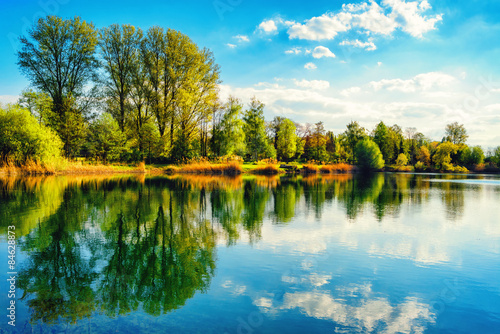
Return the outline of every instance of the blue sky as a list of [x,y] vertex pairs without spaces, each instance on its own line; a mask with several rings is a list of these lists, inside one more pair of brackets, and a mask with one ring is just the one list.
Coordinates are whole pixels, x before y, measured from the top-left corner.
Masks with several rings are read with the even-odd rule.
[[147,5],[134,1],[87,1],[65,0],[15,1],[0,0],[0,28],[3,33],[0,39],[0,101],[12,102],[29,83],[20,73],[16,64],[16,39],[41,15],[54,14],[65,18],[77,16],[92,22],[99,28],[115,23],[136,25],[144,29],[156,25],[179,30],[192,38],[198,45],[212,50],[222,71],[221,96],[235,95],[246,102],[254,95],[266,104],[265,113],[268,120],[276,116],[286,116],[300,123],[323,121],[328,129],[340,134],[350,120],[357,120],[370,131],[380,119],[390,125],[397,123],[403,128],[413,127],[434,139],[441,139],[446,124],[455,121],[465,124],[470,136],[469,144],[482,145],[486,148],[500,144],[500,1],[377,0],[373,1],[263,1],[237,0],[177,1],[150,1]]

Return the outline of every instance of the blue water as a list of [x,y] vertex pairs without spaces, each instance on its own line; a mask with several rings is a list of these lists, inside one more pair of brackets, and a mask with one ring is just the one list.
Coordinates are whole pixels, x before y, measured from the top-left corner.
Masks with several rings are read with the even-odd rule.
[[[7,226],[16,225],[17,253],[16,327],[8,326],[6,315],[0,325],[2,332],[37,333],[436,333],[500,333],[500,178],[488,176],[377,174],[370,177],[346,175],[323,177],[244,177],[230,179],[202,177],[57,177],[34,179],[0,179],[1,192],[1,274],[7,277]],[[2,278],[0,301],[5,314],[9,301],[7,280]]]

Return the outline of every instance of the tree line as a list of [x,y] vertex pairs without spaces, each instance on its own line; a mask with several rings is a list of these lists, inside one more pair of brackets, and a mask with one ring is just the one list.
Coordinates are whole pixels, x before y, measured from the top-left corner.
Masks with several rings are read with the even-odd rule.
[[[480,165],[486,162],[497,165],[500,161],[500,146],[486,156],[480,146],[470,147],[466,145],[467,134],[464,126],[454,122],[446,127],[446,137],[439,142],[431,140],[413,128],[402,129],[399,125],[389,126],[381,122],[370,132],[355,121],[348,124],[344,132],[336,135],[331,131],[326,131],[322,122],[311,124],[299,124],[288,118],[276,116],[271,122],[264,119],[264,104],[254,97],[246,108],[237,97],[231,97],[222,102],[219,97],[220,70],[211,51],[197,46],[189,37],[178,31],[155,26],[146,31],[128,24],[116,24],[100,29],[78,17],[66,20],[54,15],[39,19],[26,36],[19,37],[22,47],[18,52],[18,66],[31,83],[31,88],[23,92],[18,105],[1,111],[2,123],[17,121],[21,126],[9,131],[5,125],[0,125],[6,134],[0,147],[3,163],[13,160],[18,164],[29,158],[42,161],[43,152],[37,155],[28,153],[43,150],[34,132],[43,132],[45,137],[58,137],[46,144],[50,152],[61,150],[66,158],[85,157],[103,162],[118,161],[142,161],[162,163],[177,162],[199,157],[214,159],[240,157],[247,161],[270,158],[285,162],[298,161],[315,161],[325,163],[347,162],[373,168],[380,168],[386,165],[406,166],[411,164],[420,169],[433,168],[451,170],[464,166]],[[28,110],[32,118],[29,122],[20,120],[26,117],[23,110]],[[12,153],[23,149],[28,152],[19,158]],[[29,124],[33,130],[23,131],[23,123]]]

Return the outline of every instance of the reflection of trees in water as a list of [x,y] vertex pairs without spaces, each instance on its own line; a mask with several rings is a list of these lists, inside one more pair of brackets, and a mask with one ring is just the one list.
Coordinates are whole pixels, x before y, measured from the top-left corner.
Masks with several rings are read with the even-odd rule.
[[[133,191],[124,193],[135,199],[135,205],[131,206],[127,200],[116,214],[112,208],[116,194],[110,193],[102,194],[101,189],[93,192],[92,187],[70,187],[65,190],[63,203],[57,211],[26,237],[21,247],[31,253],[20,274],[19,285],[24,291],[23,299],[28,299],[27,304],[33,310],[32,321],[54,322],[59,319],[71,321],[90,316],[95,310],[100,310],[109,315],[124,314],[142,307],[148,313],[158,315],[180,307],[198,291],[206,291],[215,270],[215,252],[216,234],[209,221],[198,221],[194,216],[192,193],[188,191],[161,191],[152,193],[139,186]],[[113,190],[121,193],[124,189],[118,187]],[[98,224],[89,224],[93,219]]]
[[16,180],[0,179],[0,192],[2,203],[0,215],[3,219],[19,209],[14,219],[20,236],[25,236],[20,246],[30,254],[20,275],[19,283],[33,312],[32,320],[55,321],[60,317],[73,321],[99,311],[111,315],[124,314],[141,308],[152,314],[157,315],[180,307],[198,291],[207,291],[215,266],[215,246],[218,238],[224,238],[228,244],[234,244],[246,233],[252,243],[260,238],[263,222],[268,219],[275,223],[288,223],[296,214],[298,205],[303,205],[319,219],[328,203],[338,203],[344,207],[346,217],[353,219],[366,208],[371,208],[379,220],[388,215],[396,215],[403,203],[420,204],[428,200],[430,190],[434,187],[440,188],[450,219],[461,214],[464,203],[463,192],[465,185],[457,183],[430,183],[421,175],[374,175],[340,175],[317,177],[290,176],[269,178],[252,178],[160,177],[141,179],[124,177],[116,178],[57,178]]

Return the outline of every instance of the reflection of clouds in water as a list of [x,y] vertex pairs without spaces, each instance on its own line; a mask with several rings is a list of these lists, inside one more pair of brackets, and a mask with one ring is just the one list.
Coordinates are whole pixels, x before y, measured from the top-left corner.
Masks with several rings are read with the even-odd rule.
[[283,275],[282,277],[282,281],[286,283],[293,284],[309,284],[315,287],[319,287],[328,284],[332,277],[331,275],[319,274],[315,273],[311,273],[311,274],[300,277],[295,277],[287,275]]
[[[263,224],[262,229],[262,238],[257,246],[261,249],[271,249],[275,252],[287,252],[309,254],[329,253],[339,246],[343,248],[365,252],[374,256],[409,259],[420,265],[427,265],[451,262],[460,265],[462,261],[462,251],[466,246],[480,244],[483,249],[500,254],[500,243],[494,241],[500,237],[500,225],[487,213],[491,211],[491,189],[485,187],[476,193],[464,192],[466,199],[461,220],[450,222],[443,219],[446,215],[446,205],[442,202],[441,191],[432,192],[428,201],[422,206],[409,201],[402,203],[397,215],[388,215],[375,222],[374,212],[367,210],[360,212],[354,221],[350,221],[346,218],[344,209],[334,205],[325,208],[323,216],[319,221],[313,219],[308,214],[296,218],[302,223],[289,225],[284,229],[271,224]],[[305,208],[295,210],[299,212],[308,212]],[[482,212],[486,213],[483,219]]]
[[242,295],[246,292],[247,288],[245,285],[238,285],[234,283],[230,280],[227,280],[221,284],[221,287],[230,290],[233,295],[238,295],[236,296]]
[[[365,332],[396,333],[423,333],[429,323],[434,323],[435,316],[430,310],[430,306],[423,303],[414,297],[406,297],[402,303],[393,306],[386,298],[372,297],[371,284],[358,285],[337,289],[340,293],[340,297],[333,297],[327,292],[321,291],[284,293],[282,301],[265,297],[259,297],[254,300],[254,304],[264,313],[277,315],[280,311],[298,309],[305,315],[318,319],[330,320],[339,325],[349,327],[357,331]],[[345,296],[352,296],[357,297],[354,301],[346,300]]]
[[433,264],[445,262],[450,260],[445,248],[442,244],[438,243],[417,244],[412,240],[408,242],[401,242],[396,244],[387,242],[381,245],[377,245],[373,242],[369,249],[368,254],[386,256],[397,258],[411,258],[416,262],[422,264]]

